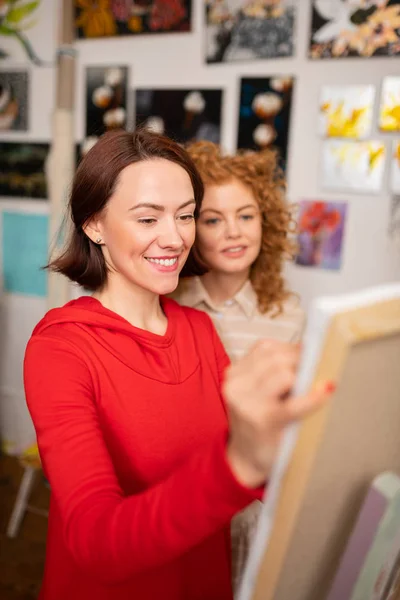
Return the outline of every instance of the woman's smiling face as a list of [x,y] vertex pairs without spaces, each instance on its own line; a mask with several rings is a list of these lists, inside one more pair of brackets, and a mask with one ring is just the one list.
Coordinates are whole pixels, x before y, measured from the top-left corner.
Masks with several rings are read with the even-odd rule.
[[130,285],[137,286],[160,295],[171,293],[177,287],[179,274],[187,258],[195,237],[195,223],[194,218],[195,204],[193,188],[189,175],[182,167],[175,163],[164,159],[151,159],[132,164],[121,171],[115,190],[101,214],[90,220],[84,230],[94,242],[101,237],[102,248],[109,271],[108,277],[122,277]]
[[197,237],[196,242],[199,252],[209,269],[224,273],[243,273],[250,270],[251,266],[257,258],[261,249],[262,237],[262,219],[258,204],[251,190],[237,179],[232,179],[223,184],[206,186],[204,197],[197,226]]

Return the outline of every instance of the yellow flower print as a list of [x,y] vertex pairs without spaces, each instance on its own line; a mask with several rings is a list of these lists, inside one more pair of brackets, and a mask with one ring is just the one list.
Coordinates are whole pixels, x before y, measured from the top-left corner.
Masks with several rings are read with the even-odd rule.
[[362,137],[365,129],[365,118],[368,112],[368,106],[354,108],[349,112],[345,110],[343,100],[337,104],[339,105],[332,107],[331,103],[326,103],[321,106],[321,111],[325,113],[327,118],[326,127],[326,132],[328,137],[339,137],[354,138],[356,139]]
[[387,132],[391,132],[400,131],[400,84],[398,78],[388,78],[387,82],[384,84],[384,88],[380,113],[379,125],[381,130]]
[[397,102],[390,105],[383,106],[381,114],[380,129],[387,132],[400,131],[400,99]]
[[90,38],[112,36],[116,35],[117,30],[114,18],[110,8],[110,0],[76,0],[76,6],[81,9],[79,16],[75,22],[75,26],[83,28],[84,36]]
[[385,153],[385,147],[383,143],[370,142],[353,144],[355,143],[352,142],[340,144],[340,145],[331,149],[332,154],[336,159],[339,166],[347,164],[352,166],[357,170],[360,166],[360,165],[366,158],[368,163],[368,170],[370,174],[379,165],[380,161],[384,159]]

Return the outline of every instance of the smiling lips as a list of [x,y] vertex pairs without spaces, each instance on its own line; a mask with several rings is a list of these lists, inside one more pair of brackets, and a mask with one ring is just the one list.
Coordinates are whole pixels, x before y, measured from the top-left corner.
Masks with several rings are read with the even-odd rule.
[[172,256],[174,257],[168,256],[170,257],[145,257],[148,262],[158,271],[165,272],[173,272],[177,270],[178,264],[178,256]]
[[230,258],[239,258],[243,257],[246,252],[247,248],[246,246],[236,246],[234,247],[230,247],[223,250],[222,253],[226,256]]

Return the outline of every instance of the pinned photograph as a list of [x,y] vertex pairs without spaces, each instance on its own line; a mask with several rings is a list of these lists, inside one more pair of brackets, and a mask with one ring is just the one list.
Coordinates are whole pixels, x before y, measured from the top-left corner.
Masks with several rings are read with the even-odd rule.
[[164,134],[181,143],[185,143],[190,141],[205,140],[219,143],[221,135],[222,100],[223,94],[222,89],[138,89],[136,93],[135,105],[136,109],[136,125],[143,125],[158,133]]
[[388,77],[384,78],[383,82],[381,98],[381,103],[379,113],[379,127],[382,132],[400,132],[400,76],[398,77]]
[[127,116],[128,74],[128,68],[119,66],[112,66],[108,67],[88,67],[86,71],[86,137],[82,145],[82,149],[86,152],[97,140],[100,135],[110,130],[124,128],[126,124]]
[[0,174],[0,196],[26,198],[47,199],[47,186],[45,172],[45,165],[49,149],[49,144],[45,143],[28,143],[0,142],[1,167]]
[[336,270],[340,269],[342,262],[342,252],[347,208],[347,204],[342,202],[327,202],[319,200],[301,200],[298,221],[298,254],[295,261],[298,265],[310,267],[318,267],[323,269]]
[[391,57],[400,55],[400,0],[312,0],[312,19],[309,49],[309,58],[314,59],[357,57]]
[[[52,63],[44,60],[36,53],[35,45],[32,41],[35,37],[35,28],[39,20],[45,17],[46,13],[45,10],[41,11],[42,0],[27,1],[21,0],[0,0],[0,35],[3,41],[5,36],[13,41],[13,46],[22,50],[24,57],[36,66],[53,66]],[[0,59],[10,58],[14,60],[14,51],[11,52],[0,42]]]
[[75,29],[77,37],[87,39],[106,37],[127,36],[152,33],[187,32],[191,30],[191,10],[192,4],[191,0],[102,0],[98,1],[90,0],[75,0]]
[[48,263],[49,243],[49,236],[48,215],[4,211],[1,215],[2,229],[2,270],[4,286],[4,291],[9,293],[27,296],[46,297],[47,293],[47,273],[42,267]]
[[293,38],[297,4],[296,0],[271,0],[267,2],[260,0],[203,0],[206,14],[206,59],[208,63],[214,63],[294,56],[294,42]]
[[393,149],[391,163],[390,186],[392,192],[396,194],[400,194],[400,139],[393,142]]
[[362,139],[370,136],[372,127],[372,123],[375,94],[375,87],[371,85],[353,86],[347,86],[336,85],[322,87],[319,111],[319,132],[321,136],[331,138],[343,138]]
[[28,108],[29,104],[28,83],[28,73],[25,71],[0,71],[0,131],[28,131]]
[[349,141],[327,140],[323,142],[322,161],[322,185],[325,189],[344,190],[351,190],[355,192],[378,193],[382,188],[385,164],[385,144],[381,141]]
[[285,169],[286,163],[291,109],[294,78],[290,76],[278,76],[267,78],[245,78],[241,79],[237,149],[243,149],[262,150],[268,148],[273,148],[277,150],[280,158],[281,166]]

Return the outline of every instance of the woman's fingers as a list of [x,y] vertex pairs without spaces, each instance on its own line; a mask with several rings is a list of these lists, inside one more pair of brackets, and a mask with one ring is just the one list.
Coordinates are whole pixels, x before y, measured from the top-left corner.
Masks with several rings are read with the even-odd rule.
[[282,420],[288,423],[300,420],[311,414],[323,406],[334,392],[336,387],[333,382],[327,382],[318,386],[305,395],[288,398],[285,402],[282,403],[280,411]]
[[230,437],[228,447],[228,455],[233,470],[242,482],[252,486],[260,484],[270,473],[282,433],[288,424],[299,421],[323,406],[334,389],[333,384],[324,384],[317,387],[309,393],[302,396],[292,396],[292,390],[296,380],[300,354],[300,347],[295,344],[281,343],[271,340],[265,340],[256,344],[244,358],[236,362],[227,370],[224,385],[224,393],[227,404],[230,423]]

